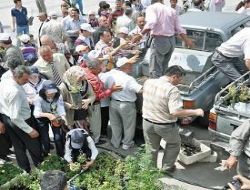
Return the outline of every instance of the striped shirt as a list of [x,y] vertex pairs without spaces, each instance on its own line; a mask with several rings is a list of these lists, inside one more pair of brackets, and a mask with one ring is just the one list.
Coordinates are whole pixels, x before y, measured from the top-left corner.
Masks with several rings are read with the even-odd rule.
[[178,110],[182,109],[183,105],[183,104],[178,88],[170,83],[166,76],[163,76],[158,79],[149,79],[144,83],[143,90],[143,106],[142,110],[144,119],[147,119],[153,122],[162,123],[170,123],[175,122],[177,121],[177,117],[172,115],[171,114]]

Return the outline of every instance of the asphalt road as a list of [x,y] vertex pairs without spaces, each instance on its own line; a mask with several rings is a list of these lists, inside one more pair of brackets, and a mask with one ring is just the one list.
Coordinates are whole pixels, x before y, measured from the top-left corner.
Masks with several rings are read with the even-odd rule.
[[[178,164],[178,170],[174,173],[170,175],[173,177],[166,176],[165,178],[161,179],[172,186],[166,189],[176,189],[173,187],[177,186],[181,189],[192,190],[218,189],[220,189],[226,182],[230,180],[231,176],[234,175],[235,171],[221,171],[218,163],[213,164],[205,163],[200,163],[194,164],[190,166],[185,166],[179,163]],[[12,33],[11,28],[11,21],[10,10],[13,6],[13,0],[0,0],[0,20],[4,26],[5,32],[11,33],[14,38],[16,33]],[[37,17],[38,11],[36,7],[35,0],[22,0],[23,6],[27,7],[29,15],[35,17],[33,26],[29,27],[31,32],[36,38],[39,24]],[[207,129],[198,127],[190,127],[191,130],[194,131],[196,137],[201,140],[208,140],[208,133]],[[45,0],[48,12],[53,11],[60,13],[60,0]],[[84,2],[85,8],[84,12],[88,12],[90,10],[97,10],[99,1],[97,0],[83,0]],[[222,11],[232,11],[236,5],[240,1],[236,0],[226,0],[226,6]],[[106,0],[113,5],[115,0]],[[166,4],[169,2],[165,0]],[[139,139],[139,145],[141,142]],[[124,151],[123,154],[127,154]]]

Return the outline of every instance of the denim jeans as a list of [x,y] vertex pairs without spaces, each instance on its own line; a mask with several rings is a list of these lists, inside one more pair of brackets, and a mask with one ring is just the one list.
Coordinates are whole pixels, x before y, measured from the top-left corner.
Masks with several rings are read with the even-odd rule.
[[29,34],[29,26],[28,25],[26,26],[17,26],[16,30],[17,34],[17,36],[19,36],[23,34]]
[[74,5],[74,6],[78,5],[80,13],[83,14],[83,4],[82,0],[75,0],[73,1],[72,1]]
[[18,26],[16,27],[17,39],[17,45],[18,47],[22,44],[21,43],[18,37],[22,35],[23,34],[29,34],[29,26],[28,25],[26,26]]

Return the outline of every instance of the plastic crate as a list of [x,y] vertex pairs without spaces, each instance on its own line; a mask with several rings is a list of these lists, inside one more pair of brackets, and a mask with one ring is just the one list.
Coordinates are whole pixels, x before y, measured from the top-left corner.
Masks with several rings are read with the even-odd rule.
[[180,150],[179,157],[179,161],[186,165],[189,165],[199,161],[211,155],[211,151],[210,147],[209,147],[202,143],[200,143],[201,152],[194,154],[190,156],[188,156],[183,153],[183,149]]

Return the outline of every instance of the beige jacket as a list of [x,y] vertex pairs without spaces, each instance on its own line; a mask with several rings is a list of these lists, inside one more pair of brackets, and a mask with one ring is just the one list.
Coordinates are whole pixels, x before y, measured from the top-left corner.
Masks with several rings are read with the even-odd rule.
[[[74,124],[74,113],[75,113],[74,109],[70,109],[70,108],[73,103],[71,95],[66,86],[64,83],[61,83],[60,87],[59,85],[60,92],[61,90],[61,95],[62,95],[65,106],[66,112],[66,125],[71,129]],[[86,95],[84,99],[90,99],[91,103],[91,104],[95,101],[95,97],[96,98],[91,85],[88,82],[88,89]]]

